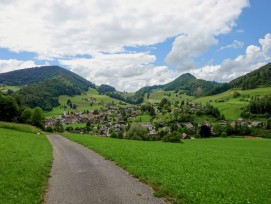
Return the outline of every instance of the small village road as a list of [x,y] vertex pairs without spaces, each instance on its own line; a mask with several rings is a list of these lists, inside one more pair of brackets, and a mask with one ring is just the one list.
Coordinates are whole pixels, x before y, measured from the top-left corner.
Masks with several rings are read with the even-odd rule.
[[125,171],[110,161],[106,160],[98,154],[78,144],[58,135],[50,135],[48,137],[53,147],[53,155],[54,159],[49,182],[48,190],[44,199],[44,203],[49,204],[55,204],[59,203],[68,204],[94,204],[98,203],[107,204],[139,204],[143,203],[154,204],[164,203],[164,200],[153,197],[153,190],[148,186],[140,182],[136,179],[132,177]]

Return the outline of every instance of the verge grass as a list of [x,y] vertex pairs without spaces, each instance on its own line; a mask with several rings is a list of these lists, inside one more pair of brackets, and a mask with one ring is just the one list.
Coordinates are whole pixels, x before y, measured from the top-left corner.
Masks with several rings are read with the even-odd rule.
[[52,149],[45,135],[41,134],[40,135],[34,134],[24,128],[23,131],[13,130],[9,126],[8,129],[0,127],[0,203],[25,203],[29,204],[34,203],[42,203],[42,195],[47,185],[47,180],[52,160]]
[[170,197],[174,199],[176,203],[261,203],[271,203],[270,189],[271,185],[271,179],[270,175],[271,167],[271,140],[261,139],[226,138],[210,139],[188,140],[181,144],[177,144],[158,142],[148,142],[124,140],[96,137],[87,135],[71,134],[65,134],[66,137],[83,145],[99,153],[108,159],[113,160],[120,166],[127,170],[132,175],[153,186],[156,191],[155,195],[165,197]]

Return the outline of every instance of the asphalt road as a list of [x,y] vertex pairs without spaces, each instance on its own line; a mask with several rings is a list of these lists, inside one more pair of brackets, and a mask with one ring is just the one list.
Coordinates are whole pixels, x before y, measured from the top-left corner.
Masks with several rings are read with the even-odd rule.
[[117,166],[112,162],[105,159],[96,153],[78,144],[58,135],[52,135],[48,137],[53,147],[53,155],[54,159],[50,177],[48,190],[44,199],[44,203],[49,204],[63,203],[64,204],[94,204],[98,203],[109,204],[140,204],[146,203],[150,204],[155,203],[155,204],[164,203],[164,200],[153,197],[153,190],[148,186],[140,182],[136,179],[132,177],[125,171]]

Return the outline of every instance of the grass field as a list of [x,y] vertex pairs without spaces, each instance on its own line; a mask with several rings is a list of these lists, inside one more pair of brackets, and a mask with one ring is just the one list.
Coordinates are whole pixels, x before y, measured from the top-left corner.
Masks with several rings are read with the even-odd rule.
[[9,89],[13,91],[17,91],[21,89],[20,88],[19,86],[11,86],[0,84],[0,92],[5,93],[9,90]]
[[[47,180],[52,160],[52,149],[45,135],[40,134],[40,135],[29,133],[30,131],[25,127],[19,131],[0,127],[0,203],[25,203],[29,204],[42,202],[42,195],[47,185]],[[20,130],[20,127],[15,128]]]
[[145,115],[140,115],[134,118],[130,119],[129,120],[129,121],[134,122],[150,122],[152,117],[150,115],[144,114]]
[[[99,95],[99,92],[98,94],[97,90],[90,88],[89,91],[81,95],[73,96],[75,97],[65,96],[65,95],[59,97],[59,103],[62,105],[66,105],[68,99],[70,99],[73,104],[74,102],[77,106],[78,104],[78,110],[84,111],[85,110],[92,110],[99,109],[103,108],[103,105],[99,104],[100,102],[109,103],[113,102],[116,104],[118,104],[118,106],[124,107],[127,105],[121,105],[119,104],[120,100],[114,99],[106,95]],[[49,112],[45,113],[46,117],[51,117],[55,115],[59,115],[63,114],[64,110],[59,106],[54,108],[53,109],[53,110]],[[88,98],[92,98],[90,97],[96,98],[96,100],[93,105],[94,106],[90,106],[90,102],[82,99]]]
[[[247,103],[249,102],[239,100],[243,98],[249,101],[251,97],[260,96],[270,95],[271,93],[271,87],[267,87],[263,88],[259,88],[250,90],[247,90],[233,89],[217,95],[198,98],[193,101],[200,103],[205,104],[208,102],[219,109],[219,111],[225,115],[226,119],[232,120],[236,120],[240,117],[241,109],[249,104]],[[234,98],[233,95],[234,91],[240,92],[241,96],[237,98]],[[218,100],[223,100],[226,102],[217,102],[215,101],[220,101]]]
[[165,98],[171,101],[176,101],[189,100],[194,99],[194,97],[183,94],[179,95],[179,93],[176,97],[176,93],[173,91],[165,91],[158,89],[160,90],[153,90],[150,94],[148,99],[146,93],[145,96],[144,101],[147,102],[156,103],[160,103],[163,98]]
[[270,192],[271,184],[271,140],[261,139],[224,138],[214,139],[210,139],[188,140],[181,144],[177,144],[158,142],[150,142],[134,141],[105,138],[75,134],[65,134],[65,136],[92,149],[106,157],[108,159],[113,160],[119,165],[136,177],[155,187],[157,196],[170,197],[174,198],[177,203],[206,203],[210,204],[217,203],[271,203],[271,196]]

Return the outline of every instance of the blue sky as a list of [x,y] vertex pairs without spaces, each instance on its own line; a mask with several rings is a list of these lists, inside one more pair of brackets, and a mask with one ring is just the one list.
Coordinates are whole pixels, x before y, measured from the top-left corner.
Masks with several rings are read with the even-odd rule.
[[67,0],[60,1],[52,0],[42,2],[31,0],[24,2],[18,0],[0,1],[0,73],[25,68],[46,65],[59,65],[76,73],[97,84],[110,84],[119,90],[134,91],[144,86],[167,83],[183,73],[189,72],[202,79],[222,82],[231,80],[239,76],[249,72],[271,61],[271,28],[270,24],[271,14],[271,0],[212,0],[198,1],[172,0],[171,2],[164,0],[135,1],[113,0],[109,2],[104,0],[98,1],[82,0],[80,5],[77,1]]

